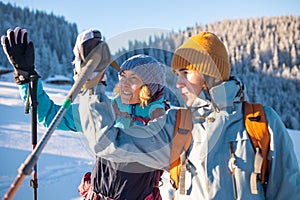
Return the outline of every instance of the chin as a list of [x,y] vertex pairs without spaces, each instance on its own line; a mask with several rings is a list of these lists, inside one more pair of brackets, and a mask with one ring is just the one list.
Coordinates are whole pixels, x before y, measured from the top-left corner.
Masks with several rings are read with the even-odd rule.
[[130,100],[126,100],[121,98],[122,103],[125,104],[130,104]]
[[187,100],[188,102],[188,97],[185,95],[181,95],[183,100],[186,102]]
[[121,100],[123,104],[135,104],[139,103],[139,100],[135,99],[134,97],[133,99],[131,95],[129,98],[128,98],[121,95],[120,98],[121,96]]
[[121,98],[122,103],[125,104],[135,104],[137,103],[129,99],[123,99]]

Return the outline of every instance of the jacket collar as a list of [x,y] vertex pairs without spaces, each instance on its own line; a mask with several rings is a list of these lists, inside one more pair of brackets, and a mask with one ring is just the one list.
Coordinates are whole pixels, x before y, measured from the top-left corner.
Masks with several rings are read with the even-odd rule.
[[[224,82],[219,85],[214,87],[209,90],[211,100],[205,100],[205,99],[201,93],[198,98],[195,99],[191,107],[192,108],[202,108],[203,112],[212,111],[213,106],[212,105],[213,103],[221,110],[228,108],[232,108],[234,103],[239,102],[241,102],[245,97],[246,99],[245,93],[245,89],[243,90],[244,86],[242,82],[239,78],[235,77],[234,76],[231,80],[227,81]],[[201,116],[205,113],[200,113]]]

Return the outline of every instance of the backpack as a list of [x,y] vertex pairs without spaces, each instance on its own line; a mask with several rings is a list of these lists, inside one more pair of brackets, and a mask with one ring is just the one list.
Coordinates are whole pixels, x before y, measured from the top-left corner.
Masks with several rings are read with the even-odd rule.
[[[247,102],[243,102],[244,117],[244,121],[245,127],[250,139],[255,152],[254,168],[254,172],[251,173],[250,182],[251,191],[254,195],[258,193],[257,187],[256,185],[257,181],[261,181],[266,187],[268,175],[267,167],[268,169],[268,163],[267,157],[269,149],[270,142],[270,138],[266,119],[263,108],[262,104],[252,104]],[[172,186],[176,189],[180,188],[180,194],[185,194],[185,175],[187,160],[185,155],[189,147],[192,140],[192,112],[188,109],[179,109],[176,115],[176,123],[174,131],[174,138],[172,143],[172,147],[170,159],[170,178]],[[234,153],[233,148],[234,147],[230,146],[231,155],[234,159]],[[234,170],[232,170],[232,175],[234,179]]]

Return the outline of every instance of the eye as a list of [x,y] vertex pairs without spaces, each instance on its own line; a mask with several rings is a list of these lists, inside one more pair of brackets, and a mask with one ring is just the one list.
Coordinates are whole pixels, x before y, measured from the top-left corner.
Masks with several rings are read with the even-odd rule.
[[189,72],[188,71],[184,71],[181,73],[185,76],[189,74]]
[[176,73],[178,72],[174,70],[172,71],[175,76],[179,76],[179,73]]
[[181,76],[186,77],[189,73],[190,70],[189,70],[185,68],[181,68],[177,70],[174,70],[173,73],[177,76]]
[[130,82],[134,84],[139,82],[139,79],[138,78],[133,76],[133,77],[130,78]]
[[180,70],[178,73],[178,76],[183,76],[181,77],[187,78],[188,73],[189,75],[189,70],[183,69],[184,70]]
[[122,70],[119,74],[119,77],[122,78],[126,78],[126,73],[123,71]]

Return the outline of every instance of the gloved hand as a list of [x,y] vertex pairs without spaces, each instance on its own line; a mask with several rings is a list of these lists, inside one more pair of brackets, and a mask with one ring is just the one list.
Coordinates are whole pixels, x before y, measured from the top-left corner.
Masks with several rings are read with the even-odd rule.
[[95,29],[89,29],[79,34],[77,38],[76,43],[74,47],[73,52],[75,56],[73,63],[75,65],[73,78],[76,82],[81,72],[84,65],[90,58],[93,54],[90,55],[91,52],[95,50],[97,51],[101,51],[101,60],[99,64],[96,68],[92,75],[91,75],[82,87],[82,90],[93,88],[99,83],[100,83],[103,78],[106,69],[109,64],[111,58],[109,49],[106,43],[101,40],[102,39],[100,31],[99,31]]
[[1,37],[1,42],[4,51],[11,64],[13,65],[15,71],[14,74],[14,78],[16,83],[20,85],[23,84],[28,83],[30,80],[30,76],[33,75],[37,75],[37,72],[35,71],[34,60],[34,47],[32,42],[28,43],[27,38],[27,33],[26,29],[21,29],[20,27],[16,27],[14,30],[8,29],[7,31],[7,35]]
[[73,51],[75,58],[73,62],[74,66],[74,74],[73,79],[76,81],[78,78],[86,61],[90,59],[93,54],[89,54],[93,51],[101,52],[101,60],[96,68],[93,73],[82,87],[83,90],[93,88],[100,82],[106,86],[105,71],[109,64],[118,71],[120,71],[120,67],[117,62],[112,59],[111,57],[109,48],[106,42],[102,41],[102,37],[100,31],[96,29],[89,29],[79,34],[77,38],[76,43],[73,49]]
[[[102,42],[102,37],[100,31],[99,31],[95,29],[90,29],[80,33],[77,37],[77,38],[73,51],[75,58],[73,62],[74,66],[74,74],[73,79],[76,81],[78,77],[81,72],[81,66],[83,62],[86,58],[89,53],[100,43]],[[90,76],[90,79],[92,79],[98,75],[99,74],[94,72],[91,78]]]

